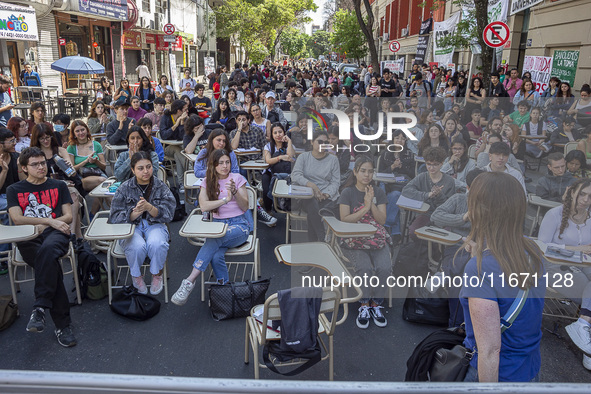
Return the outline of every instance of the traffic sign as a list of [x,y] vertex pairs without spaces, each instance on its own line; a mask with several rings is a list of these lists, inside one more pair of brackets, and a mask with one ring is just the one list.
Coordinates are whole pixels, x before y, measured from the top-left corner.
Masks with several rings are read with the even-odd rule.
[[164,42],[173,43],[177,41],[177,37],[175,36],[170,35],[166,35],[162,37]]
[[496,21],[487,25],[484,30],[483,35],[483,39],[486,45],[493,48],[498,48],[503,46],[508,41],[510,32],[508,25],[500,21]]
[[171,35],[175,33],[175,28],[173,24],[169,23],[168,23],[164,25],[163,30],[166,35]]
[[400,47],[400,43],[397,41],[391,41],[389,44],[389,50],[394,53],[399,51],[401,46]]

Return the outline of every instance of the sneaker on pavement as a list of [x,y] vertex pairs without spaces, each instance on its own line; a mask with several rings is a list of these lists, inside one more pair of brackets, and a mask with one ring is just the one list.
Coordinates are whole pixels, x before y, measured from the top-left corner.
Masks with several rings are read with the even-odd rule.
[[8,266],[6,262],[2,261],[1,263],[0,261],[0,275],[4,275],[8,273]]
[[55,332],[58,342],[61,346],[66,347],[72,347],[76,345],[77,343],[76,339],[73,333],[71,326],[68,326],[64,328],[60,330],[61,329],[56,329]]
[[181,306],[185,304],[187,300],[195,285],[196,284],[192,283],[187,279],[183,279],[181,285],[174,295],[172,297],[170,301],[176,305]]
[[587,354],[591,354],[591,325],[581,322],[577,320],[573,323],[565,327],[567,332],[567,333],[576,346],[580,348],[583,352]]
[[591,357],[588,356],[584,354],[583,357],[583,365],[586,369],[591,371]]
[[257,210],[258,218],[259,221],[265,224],[269,227],[273,227],[275,226],[277,222],[277,218],[274,217],[270,215],[263,209],[259,207]]
[[45,313],[43,308],[35,307],[31,315],[30,319],[27,325],[26,330],[29,332],[43,332],[45,327]]
[[141,277],[132,277],[133,286],[138,290],[138,293],[143,294],[147,294],[148,290],[143,278],[143,276],[139,276]]
[[368,328],[369,324],[370,314],[369,310],[370,310],[369,306],[365,305],[362,305],[359,309],[359,313],[357,319],[356,318],[356,323],[359,328],[364,329]]
[[163,287],[163,278],[162,274],[158,275],[154,275],[152,276],[152,280],[150,288],[150,294],[155,295],[157,295],[162,291]]
[[370,308],[370,313],[374,323],[379,327],[386,327],[387,325],[387,321],[385,317],[382,313],[380,309],[384,308],[381,306],[374,306]]

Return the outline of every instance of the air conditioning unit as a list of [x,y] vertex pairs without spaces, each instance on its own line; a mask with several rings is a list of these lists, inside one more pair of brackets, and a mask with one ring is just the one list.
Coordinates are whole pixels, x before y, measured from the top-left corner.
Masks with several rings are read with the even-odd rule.
[[401,31],[401,36],[404,37],[408,36],[408,28],[402,28]]
[[166,23],[165,19],[165,15],[162,13],[155,13],[154,16],[155,25],[154,29],[156,30],[160,30],[161,31]]
[[138,21],[138,23],[139,27],[147,29],[151,28],[150,27],[150,20],[147,19],[143,17],[140,17]]
[[384,33],[383,36],[383,40],[384,42],[389,40],[389,33]]

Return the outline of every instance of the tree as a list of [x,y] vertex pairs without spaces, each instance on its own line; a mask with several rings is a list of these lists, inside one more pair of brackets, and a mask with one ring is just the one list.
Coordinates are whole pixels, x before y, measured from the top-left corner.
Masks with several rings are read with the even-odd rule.
[[334,32],[332,36],[332,43],[341,53],[345,53],[349,57],[355,58],[359,63],[359,59],[363,57],[367,54],[367,46],[366,44],[356,17],[351,11],[340,10],[336,12],[334,20]]
[[333,46],[331,40],[332,34],[326,31],[322,30],[318,30],[310,36],[307,46],[310,51],[310,56],[317,58],[321,55],[326,55],[333,50]]
[[492,64],[493,48],[488,47],[484,42],[483,36],[483,32],[489,21],[488,10],[489,0],[440,0],[439,2],[435,2],[433,8],[445,7],[445,2],[450,2],[464,10],[462,17],[456,28],[455,33],[447,36],[441,39],[441,45],[446,46],[452,46],[466,49],[471,47],[476,42],[481,48],[482,71],[484,87],[489,85]]
[[[353,0],[355,12],[359,26],[365,38],[370,54],[371,62],[374,67],[377,67],[379,64],[379,60],[375,43],[374,36],[374,17],[369,0]],[[361,3],[362,1],[367,14],[367,18],[364,18],[361,12]]]
[[292,59],[303,53],[310,38],[306,33],[302,33],[298,30],[291,27],[286,29],[282,32],[280,37],[281,47],[285,53],[287,53]]

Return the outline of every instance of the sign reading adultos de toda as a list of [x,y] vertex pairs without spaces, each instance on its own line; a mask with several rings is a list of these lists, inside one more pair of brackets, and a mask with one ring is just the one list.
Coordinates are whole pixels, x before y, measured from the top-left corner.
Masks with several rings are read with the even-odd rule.
[[17,6],[12,4],[0,3],[0,39],[15,40],[38,41],[37,21],[34,8]]

